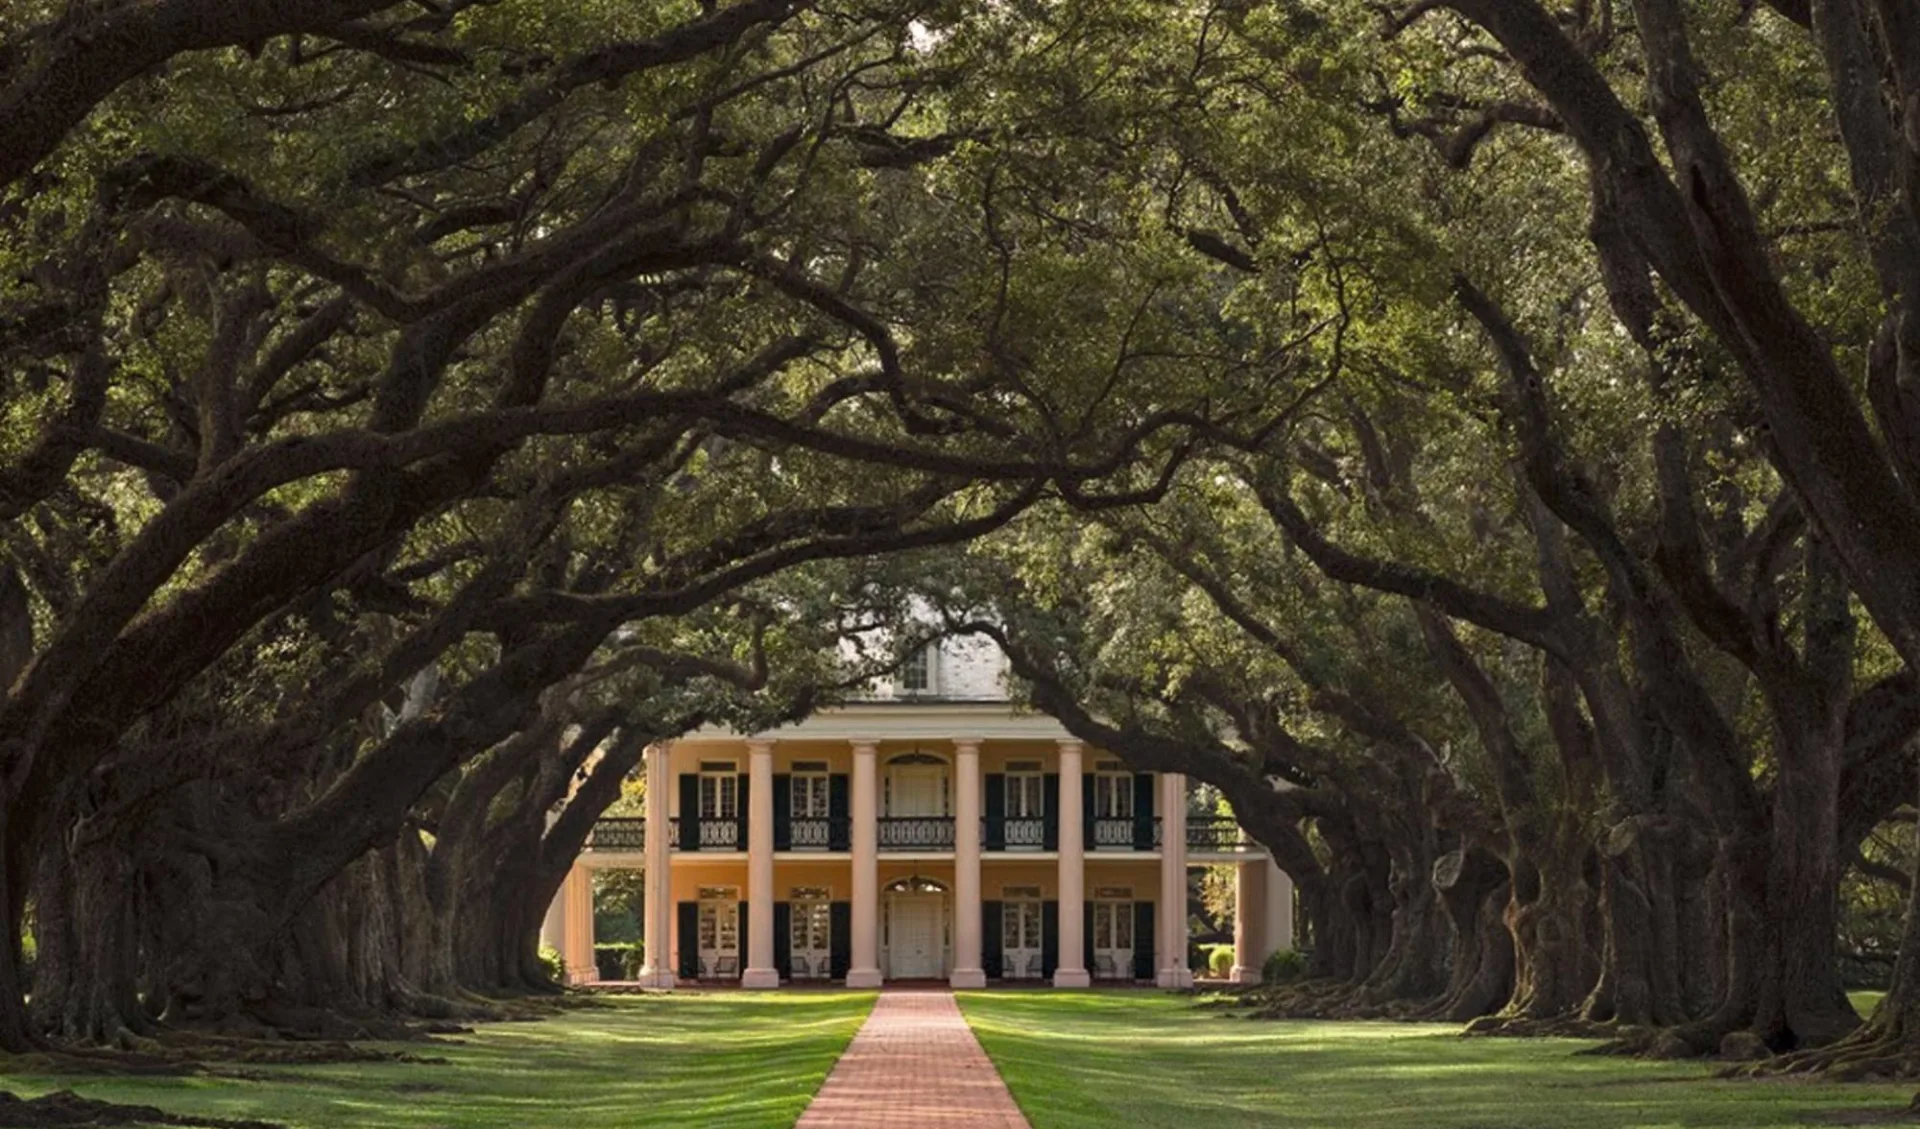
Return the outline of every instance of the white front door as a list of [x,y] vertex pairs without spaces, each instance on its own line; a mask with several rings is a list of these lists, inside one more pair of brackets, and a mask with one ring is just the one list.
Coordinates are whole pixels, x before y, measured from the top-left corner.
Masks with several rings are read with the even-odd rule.
[[890,907],[889,950],[889,976],[894,979],[936,979],[942,974],[941,903],[937,897],[918,896],[893,898]]

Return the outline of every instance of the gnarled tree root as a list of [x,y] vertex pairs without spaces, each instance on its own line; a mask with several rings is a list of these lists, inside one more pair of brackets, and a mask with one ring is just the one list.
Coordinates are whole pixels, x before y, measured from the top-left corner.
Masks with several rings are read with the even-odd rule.
[[284,1129],[275,1122],[171,1114],[153,1107],[119,1104],[84,1098],[70,1091],[62,1090],[29,1100],[7,1091],[0,1091],[0,1126],[9,1129],[40,1129],[44,1127],[72,1127],[146,1125],[197,1127],[204,1129]]
[[1813,1076],[1836,1081],[1883,1081],[1920,1079],[1920,1049],[1907,1040],[1887,1035],[1862,1036],[1847,1039],[1823,1048],[1794,1052],[1732,1067],[1721,1073],[1728,1077],[1766,1077]]

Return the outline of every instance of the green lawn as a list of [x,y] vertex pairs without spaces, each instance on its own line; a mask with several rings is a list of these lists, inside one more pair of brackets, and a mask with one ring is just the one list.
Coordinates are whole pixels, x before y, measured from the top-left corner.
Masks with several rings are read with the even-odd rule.
[[713,1129],[789,1129],[871,1008],[873,993],[799,993],[680,995],[668,998],[609,997],[610,1008],[577,1010],[544,1022],[486,1025],[458,1045],[408,1048],[451,1060],[447,1065],[359,1064],[251,1068],[268,1076],[259,1081],[204,1077],[113,1079],[17,1075],[0,1070],[0,1087],[29,1096],[68,1087],[87,1097],[156,1106],[170,1112],[267,1119],[306,1129],[403,1129],[407,1127],[528,1127],[532,1129],[642,1129],[650,1126]]
[[1276,1022],[1233,1019],[1180,998],[1144,992],[1072,993],[963,993],[962,1009],[1036,1129],[1261,1129],[1284,1126],[1353,1129],[1632,1129],[1716,1127],[1764,1129],[1831,1124],[1822,1111],[1901,1108],[1913,1097],[1913,1086],[1848,1086],[1712,1080],[1708,1065],[1573,1056],[1579,1042],[1459,1038],[1456,1027],[1382,1023]]
[[1870,1017],[1885,993],[1877,990],[1862,990],[1848,993],[1850,999],[1854,1007],[1863,1018]]

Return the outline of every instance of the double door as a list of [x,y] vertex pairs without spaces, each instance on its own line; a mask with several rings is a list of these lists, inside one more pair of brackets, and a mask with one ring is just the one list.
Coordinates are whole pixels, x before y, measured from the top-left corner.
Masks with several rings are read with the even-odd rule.
[[830,977],[831,927],[830,902],[823,900],[803,900],[792,902],[790,931],[791,975],[793,979],[826,979]]
[[699,903],[698,930],[699,973],[703,978],[733,979],[740,974],[740,955],[739,903],[736,895],[717,898],[702,898]]
[[889,906],[888,947],[889,977],[893,979],[936,979],[944,974],[943,916],[941,900],[936,896],[918,895],[892,898]]
[[1007,980],[1038,979],[1042,977],[1042,903],[1039,899],[1026,900],[1003,901],[1001,912],[1003,975]]
[[1092,903],[1094,968],[1089,971],[1098,979],[1132,979],[1134,972],[1134,938],[1135,906],[1132,900],[1100,900]]

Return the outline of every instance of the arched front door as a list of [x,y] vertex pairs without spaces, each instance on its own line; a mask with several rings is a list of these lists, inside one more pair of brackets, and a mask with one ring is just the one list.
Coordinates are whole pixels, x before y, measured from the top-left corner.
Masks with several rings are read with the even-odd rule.
[[884,938],[887,960],[886,978],[895,980],[936,979],[945,976],[947,887],[937,880],[916,877],[897,880],[886,887],[886,925]]

